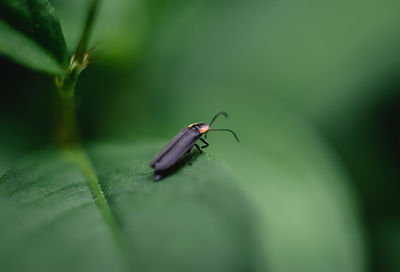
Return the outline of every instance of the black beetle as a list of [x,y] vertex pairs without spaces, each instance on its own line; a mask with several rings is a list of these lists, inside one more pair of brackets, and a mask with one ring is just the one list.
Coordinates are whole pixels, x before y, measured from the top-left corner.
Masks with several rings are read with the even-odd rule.
[[[149,165],[154,169],[154,180],[159,180],[174,168],[181,157],[186,153],[190,152],[194,145],[202,154],[202,149],[203,149],[209,146],[208,142],[204,139],[200,137],[204,134],[206,139],[208,131],[227,131],[232,133],[237,141],[240,142],[235,132],[229,129],[212,129],[210,128],[213,123],[219,115],[223,115],[227,118],[227,113],[223,112],[218,112],[213,118],[209,124],[205,123],[194,123],[184,128],[161,150],[154,158]],[[200,139],[205,145],[201,146],[197,145],[196,141]]]

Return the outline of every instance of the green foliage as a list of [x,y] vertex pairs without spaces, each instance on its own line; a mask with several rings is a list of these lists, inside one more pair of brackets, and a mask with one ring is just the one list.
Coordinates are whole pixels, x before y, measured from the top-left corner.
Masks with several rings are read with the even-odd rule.
[[49,54],[33,41],[25,36],[21,33],[15,30],[0,20],[0,53],[5,55],[17,62],[30,68],[52,74],[62,74],[64,71],[62,67],[58,64],[54,58],[49,55]]
[[[161,148],[162,144],[147,143],[132,145],[113,145],[95,144],[89,147],[89,151],[110,209],[118,225],[118,230],[109,227],[109,223],[104,220],[88,185],[87,174],[82,171],[82,162],[78,150],[70,151],[50,149],[31,155],[5,174],[0,180],[0,207],[2,218],[0,225],[0,259],[3,269],[10,271],[125,271],[130,268],[134,271],[187,271],[190,267],[190,271],[252,271],[253,241],[251,232],[252,220],[249,216],[249,207],[241,192],[236,188],[234,180],[224,166],[204,155],[199,156],[191,165],[180,170],[174,175],[158,183],[152,182],[152,169],[148,166],[152,156]],[[120,246],[115,238],[121,235],[124,243]]]
[[[80,60],[56,80],[61,102],[55,106],[62,110],[58,130],[72,149],[49,149],[31,154],[0,178],[0,263],[10,271],[89,271],[272,271],[276,272],[309,271],[363,271],[372,264],[372,270],[398,271],[399,223],[389,219],[396,214],[396,190],[387,191],[398,183],[398,166],[374,137],[382,132],[373,109],[393,94],[383,86],[389,70],[399,71],[399,22],[400,2],[322,1],[228,1],[196,0],[185,1],[103,0],[93,32],[89,31],[94,21],[84,24],[86,13],[98,1],[54,0],[66,35],[66,42],[73,48],[78,44]],[[0,1],[0,53],[34,69],[56,74],[68,64],[64,38],[54,10],[46,0]],[[219,119],[215,126],[235,129],[242,142],[237,146],[228,135],[209,134],[210,147],[205,151],[217,160],[203,155],[159,183],[152,182],[152,171],[148,165],[153,155],[183,126],[196,121],[205,121],[219,110],[229,111],[231,120]],[[0,171],[10,166],[24,151],[33,133],[27,130],[25,137],[16,137],[7,116],[0,120],[0,127],[8,133],[0,133]],[[75,87],[80,72],[91,62],[86,50],[90,40],[102,46],[95,48],[104,58],[88,69]],[[25,97],[37,80],[25,75],[26,84],[14,89],[17,72],[4,89]],[[85,143],[92,138],[108,139],[119,144]],[[83,131],[76,130],[75,108]],[[30,106],[30,100],[16,104],[23,109]],[[81,134],[86,151],[77,148]],[[361,224],[359,209],[365,217],[367,224]],[[161,137],[163,142],[150,141],[148,137]],[[396,181],[389,187],[382,177]],[[379,259],[389,264],[377,267]],[[138,143],[121,145],[121,141]],[[3,96],[0,102],[9,103]]]
[[0,53],[27,67],[37,70],[52,74],[62,74],[68,63],[68,55],[66,46],[60,25],[54,9],[47,0],[29,0],[25,1],[19,0],[16,1],[8,0],[0,2]]
[[[40,55],[47,54],[54,58],[64,69],[68,63],[68,54],[64,38],[59,21],[54,9],[51,5],[48,0],[5,0],[0,2],[0,18],[12,28],[17,31],[23,34],[39,45],[45,51]],[[16,60],[30,67],[43,70],[39,63],[41,61],[49,62],[45,57],[39,58],[37,51],[34,56],[27,56],[28,60],[31,58],[31,60],[26,62],[20,57]],[[11,39],[14,35],[19,35],[15,39],[20,40],[22,36],[8,30],[4,35]],[[44,71],[52,71],[51,66]],[[26,46],[32,47],[28,41]],[[38,51],[37,47],[30,50]],[[15,45],[23,46],[21,42]],[[6,52],[8,55],[13,52]],[[19,47],[15,48],[17,52]]]

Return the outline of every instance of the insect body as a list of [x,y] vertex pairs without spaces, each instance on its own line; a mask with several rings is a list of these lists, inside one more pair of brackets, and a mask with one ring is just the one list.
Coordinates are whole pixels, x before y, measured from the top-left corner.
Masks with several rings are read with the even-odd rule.
[[[195,123],[188,126],[184,128],[161,150],[154,158],[149,165],[155,170],[154,176],[154,180],[158,180],[165,176],[169,171],[175,167],[177,163],[184,154],[190,152],[194,145],[202,154],[202,150],[210,145],[208,143],[205,139],[201,138],[204,134],[206,139],[208,131],[227,131],[232,133],[238,142],[239,142],[237,135],[233,131],[229,129],[212,129],[210,128],[212,124],[216,119],[221,114],[227,117],[227,114],[224,112],[220,112],[214,116],[210,124],[204,123]],[[204,144],[201,148],[200,146],[196,144],[197,140],[201,140]]]

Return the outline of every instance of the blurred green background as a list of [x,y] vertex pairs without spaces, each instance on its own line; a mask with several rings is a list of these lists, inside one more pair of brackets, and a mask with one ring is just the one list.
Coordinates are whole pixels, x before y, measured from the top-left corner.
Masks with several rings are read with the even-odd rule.
[[[240,250],[250,253],[253,271],[400,271],[400,223],[398,198],[400,172],[400,1],[320,1],[314,0],[288,1],[134,0],[103,0],[91,40],[100,58],[82,73],[76,88],[78,117],[84,143],[90,146],[102,142],[121,145],[157,141],[164,144],[186,125],[195,122],[208,122],[220,109],[229,112],[229,120],[219,119],[214,126],[234,129],[242,141],[238,146],[232,137],[223,133],[210,133],[208,154],[225,165],[237,182],[237,186],[249,204],[254,223],[251,232],[257,249],[252,255],[247,247]],[[0,111],[0,174],[4,173],[26,156],[44,148],[52,142],[53,104],[54,91],[52,78],[40,72],[33,72],[2,56],[0,60],[1,74]],[[57,11],[70,54],[77,45],[90,1],[74,0],[56,0],[51,2]],[[116,161],[121,156],[115,152]]]

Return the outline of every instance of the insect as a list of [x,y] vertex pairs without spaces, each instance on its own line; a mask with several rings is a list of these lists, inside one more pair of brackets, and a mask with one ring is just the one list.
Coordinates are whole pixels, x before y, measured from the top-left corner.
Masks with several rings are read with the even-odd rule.
[[[232,133],[238,143],[239,140],[236,134],[233,130],[229,129],[222,128],[212,129],[210,128],[219,115],[224,115],[226,118],[228,113],[221,111],[214,116],[209,124],[205,123],[194,123],[184,128],[161,150],[154,158],[149,165],[154,169],[154,179],[155,181],[159,180],[166,175],[172,170],[176,167],[177,163],[183,155],[190,152],[194,145],[202,154],[204,148],[208,147],[209,144],[204,138],[207,138],[207,133],[211,131],[227,131]],[[204,145],[200,147],[197,143],[196,145],[197,140],[203,141]],[[201,138],[204,134],[206,137]]]

